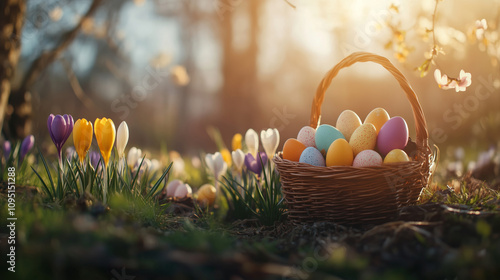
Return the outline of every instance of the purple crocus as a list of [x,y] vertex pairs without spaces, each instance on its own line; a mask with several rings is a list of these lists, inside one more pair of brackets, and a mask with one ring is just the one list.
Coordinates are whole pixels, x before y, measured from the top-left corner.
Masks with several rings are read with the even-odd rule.
[[58,153],[60,164],[62,164],[62,148],[64,144],[69,137],[73,129],[74,123],[72,116],[66,114],[62,116],[60,115],[56,115],[50,114],[47,122],[48,128],[51,138],[55,145],[58,151]]
[[10,141],[7,140],[3,142],[2,147],[4,157],[6,161],[9,159],[11,151],[11,145]]
[[[100,153],[96,151],[90,151],[89,153],[89,157],[91,165],[96,169],[98,168],[98,164],[100,159]],[[102,165],[102,160],[100,165]]]
[[19,160],[21,163],[24,159],[27,153],[32,149],[34,145],[35,139],[33,135],[29,135],[23,139],[20,150],[20,155]]
[[260,176],[261,173],[263,168],[262,163],[266,164],[267,160],[268,160],[267,156],[265,152],[259,152],[261,153],[257,153],[257,158],[254,158],[252,154],[248,153],[245,157],[245,164],[247,168],[247,169]]

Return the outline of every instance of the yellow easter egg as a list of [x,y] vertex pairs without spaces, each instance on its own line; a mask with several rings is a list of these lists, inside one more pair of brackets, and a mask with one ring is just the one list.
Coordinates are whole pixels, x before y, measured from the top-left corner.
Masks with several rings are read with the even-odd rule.
[[336,127],[339,131],[343,134],[347,141],[349,141],[354,131],[362,124],[361,120],[357,114],[354,111],[350,110],[344,110],[339,116],[337,120]]
[[206,185],[201,186],[198,191],[197,194],[197,201],[205,206],[210,205],[210,206],[214,204],[216,196],[216,188],[213,186],[209,184],[204,184]]
[[385,109],[381,108],[375,108],[368,114],[364,121],[365,124],[370,123],[374,125],[376,129],[377,134],[378,134],[383,125],[390,119],[390,117],[388,113]]
[[403,150],[399,149],[392,149],[385,157],[383,163],[389,163],[402,162],[406,162],[410,160],[408,156]]
[[326,166],[351,166],[353,162],[354,155],[351,147],[348,142],[344,139],[341,138],[334,141],[330,146],[327,153],[326,158]]
[[370,123],[365,123],[356,129],[352,135],[349,143],[352,149],[355,157],[359,152],[365,150],[374,150],[376,145],[377,137],[377,133],[376,129],[374,125]]

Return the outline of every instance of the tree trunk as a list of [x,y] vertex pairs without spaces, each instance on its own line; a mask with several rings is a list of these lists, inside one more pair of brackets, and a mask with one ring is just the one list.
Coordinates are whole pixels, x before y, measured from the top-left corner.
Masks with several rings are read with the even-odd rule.
[[[227,140],[233,133],[245,133],[245,130],[257,124],[259,116],[258,108],[257,69],[258,44],[259,24],[259,14],[262,4],[261,0],[247,1],[248,8],[247,12],[250,21],[248,33],[248,44],[245,49],[235,50],[233,34],[234,36],[232,15],[228,13],[226,18],[220,21],[222,33],[223,56],[223,72],[224,82],[222,92],[219,122],[218,126],[223,127],[225,131],[221,131]],[[236,12],[236,9],[241,9],[244,7],[236,7],[232,12]]]
[[13,111],[13,107],[8,107],[8,102],[11,91],[11,84],[18,62],[21,51],[21,34],[24,18],[26,8],[25,1],[21,0],[4,0],[0,2],[0,127],[3,127],[5,114]]

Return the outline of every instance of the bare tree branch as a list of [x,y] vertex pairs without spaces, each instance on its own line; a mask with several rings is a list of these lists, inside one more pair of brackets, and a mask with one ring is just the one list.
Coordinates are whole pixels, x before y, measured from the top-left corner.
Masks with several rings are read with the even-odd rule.
[[86,20],[88,20],[97,9],[100,4],[101,4],[102,0],[94,0],[85,14],[74,28],[70,30],[63,35],[59,44],[51,50],[43,52],[33,63],[29,69],[23,80],[21,84],[22,89],[26,90],[38,79],[40,75],[46,68],[49,65],[71,44],[78,34],[82,26]]
[[94,105],[93,101],[86,95],[79,82],[71,66],[70,62],[66,59],[62,58],[61,62],[66,71],[70,84],[72,87],[75,95],[83,104],[87,109],[91,109]]

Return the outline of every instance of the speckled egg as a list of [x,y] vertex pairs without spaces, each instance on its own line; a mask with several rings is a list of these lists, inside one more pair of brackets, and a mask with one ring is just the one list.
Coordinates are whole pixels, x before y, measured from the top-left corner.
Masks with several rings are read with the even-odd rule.
[[374,150],[376,146],[377,142],[377,136],[376,129],[374,125],[370,123],[366,123],[357,128],[352,135],[349,144],[351,145],[354,155],[357,156],[361,151],[366,150]]
[[346,138],[343,135],[339,130],[332,126],[331,125],[323,124],[318,127],[316,131],[315,137],[315,141],[316,147],[322,154],[326,155],[328,149],[333,142],[334,141],[341,138],[344,139]]
[[385,157],[383,162],[386,163],[405,162],[409,161],[409,157],[408,156],[403,150],[399,149],[393,149],[395,150],[391,150]]
[[404,149],[407,144],[408,140],[408,127],[405,120],[402,117],[396,116],[387,121],[381,128],[377,138],[377,147],[379,152],[384,156],[392,150],[397,149]]
[[381,108],[375,108],[368,114],[364,121],[364,123],[370,123],[374,125],[376,129],[376,130],[378,134],[381,128],[390,118],[389,114],[388,113],[385,109]]
[[304,126],[299,132],[297,138],[297,140],[303,144],[307,147],[316,147],[315,142],[315,138],[316,130],[310,126]]
[[359,117],[354,111],[350,110],[344,110],[339,116],[337,120],[336,127],[344,136],[347,141],[349,141],[353,132],[359,127],[362,123]]
[[293,138],[289,138],[284,144],[283,149],[283,159],[285,159],[293,161],[298,162],[302,153],[306,148],[304,144]]
[[353,152],[351,147],[348,142],[344,139],[336,139],[330,146],[327,153],[326,160],[326,166],[351,166],[353,161]]
[[316,148],[312,147],[307,147],[301,154],[299,162],[304,163],[305,163],[316,166],[325,166],[325,160],[322,155]]
[[377,166],[382,164],[382,158],[379,153],[373,150],[363,150],[356,156],[353,162],[353,166],[356,167],[362,167]]

